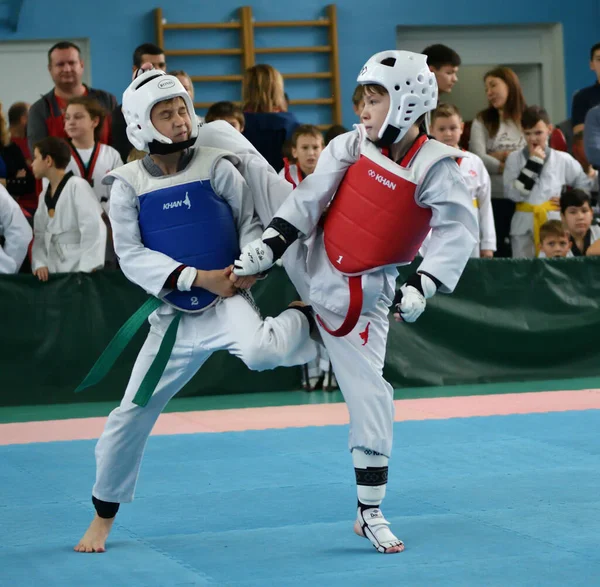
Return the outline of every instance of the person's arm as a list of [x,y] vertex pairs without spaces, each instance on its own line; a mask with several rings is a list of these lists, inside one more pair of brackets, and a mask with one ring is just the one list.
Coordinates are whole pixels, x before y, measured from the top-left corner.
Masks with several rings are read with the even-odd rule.
[[522,202],[528,199],[530,193],[538,179],[541,172],[544,160],[538,156],[534,155],[528,158],[523,166],[522,159],[520,151],[515,151],[511,153],[507,159],[503,176],[504,192],[505,197],[515,202]]
[[491,174],[498,174],[502,172],[502,165],[500,161],[487,153],[487,144],[488,134],[484,124],[477,118],[472,121],[469,143],[469,150],[479,156],[482,160],[487,170]]
[[86,181],[79,181],[76,186],[71,188],[75,190],[73,197],[78,228],[81,234],[80,247],[81,255],[78,266],[78,270],[84,272],[91,272],[102,268],[105,263],[106,239],[107,233],[105,224],[102,218],[102,209],[93,190]]
[[252,194],[246,182],[240,173],[228,159],[221,158],[214,167],[214,176],[212,181],[215,193],[224,199],[232,210],[239,238],[240,249],[253,240],[260,238],[263,228],[255,214]]
[[360,158],[360,145],[361,137],[358,130],[338,136],[332,140],[321,154],[314,172],[303,180],[284,202],[276,212],[275,217],[283,220],[297,229],[302,235],[309,236],[318,223],[324,210],[331,201],[338,187],[349,167]]
[[32,238],[32,231],[26,219],[19,206],[5,189],[0,188],[0,227],[2,227],[5,241],[4,246],[0,246],[0,273],[9,274],[18,272],[25,258],[30,243]]
[[582,166],[575,158],[568,154],[562,154],[567,156],[565,158],[565,175],[566,185],[572,186],[574,188],[583,190],[588,192],[598,190],[598,179],[596,174],[592,177],[585,173]]
[[234,273],[240,276],[260,274],[269,269],[273,264],[301,234],[308,236],[317,225],[323,212],[333,197],[347,170],[360,157],[360,135],[358,130],[335,138],[322,153],[314,173],[307,177],[287,198],[279,208],[260,239],[251,242],[243,248],[240,257],[235,263]]
[[419,189],[417,200],[422,205],[432,209],[430,240],[423,261],[416,272],[425,274],[432,278],[438,286],[439,291],[449,294],[453,291],[478,240],[478,223],[472,198],[455,162],[446,158],[432,166]]
[[490,177],[483,164],[480,164],[479,176],[480,180],[477,191],[478,210],[479,214],[480,242],[480,251],[488,251],[493,252],[497,250],[496,234],[494,220],[491,198],[491,182]]
[[33,235],[34,235],[31,258],[32,272],[35,273],[39,268],[48,267],[48,252],[46,246],[45,237],[48,220],[48,215],[45,203],[45,190],[44,188],[38,197],[38,205],[34,217],[34,224]]

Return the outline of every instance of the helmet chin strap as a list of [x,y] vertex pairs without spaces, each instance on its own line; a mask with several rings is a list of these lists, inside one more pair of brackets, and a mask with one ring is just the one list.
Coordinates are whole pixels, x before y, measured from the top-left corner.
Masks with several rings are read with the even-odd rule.
[[390,125],[388,125],[384,132],[382,137],[373,143],[378,147],[381,148],[391,147],[394,143],[400,133],[400,129]]
[[193,146],[196,140],[195,138],[191,138],[185,141],[168,144],[164,143],[154,140],[148,144],[149,153],[152,154],[163,155],[167,155],[175,153],[186,149]]

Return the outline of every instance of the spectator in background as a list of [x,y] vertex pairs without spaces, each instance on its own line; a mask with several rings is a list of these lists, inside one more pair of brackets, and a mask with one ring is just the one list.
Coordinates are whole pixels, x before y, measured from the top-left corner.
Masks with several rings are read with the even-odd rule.
[[66,169],[71,157],[69,146],[64,140],[53,137],[47,137],[34,145],[33,171],[37,179],[48,179],[48,186],[40,196],[38,207],[34,217],[34,240],[32,250],[32,271],[40,281],[47,281],[51,273],[78,272],[90,272],[103,268],[105,261],[106,227],[102,219],[102,210],[92,189],[86,180],[74,176],[72,172],[67,173]]
[[[49,136],[66,138],[64,127],[64,114],[68,101],[72,98],[80,96],[89,96],[97,100],[107,112],[112,112],[116,105],[116,98],[111,94],[105,91],[86,87],[82,82],[84,66],[78,46],[72,42],[62,41],[52,46],[48,52],[48,69],[54,83],[54,88],[31,106],[28,119],[27,134],[30,149],[40,140]],[[111,120],[108,116],[101,130],[101,141],[108,144],[110,140]]]
[[110,187],[102,182],[103,178],[112,170],[123,165],[120,155],[113,147],[99,142],[99,132],[106,114],[99,104],[93,99],[86,97],[81,97],[70,100],[65,113],[65,129],[68,136],[71,153],[71,159],[66,171],[83,178],[90,184],[103,211],[102,216],[107,228],[105,267],[117,268],[117,260],[112,241],[112,232],[108,216],[110,204]]
[[[474,204],[478,211],[479,238],[471,256],[478,258],[492,258],[496,249],[496,238],[491,200],[491,186],[490,177],[481,158],[473,153],[466,152],[465,157],[457,160],[461,174],[465,181]],[[431,114],[431,135],[440,142],[454,148],[458,149],[464,125],[458,108],[450,104],[440,103]]]
[[336,137],[349,131],[343,125],[331,125],[327,130],[324,135],[325,147]]
[[290,139],[295,129],[300,125],[294,114],[284,111],[285,105],[283,76],[276,69],[269,65],[259,64],[247,69],[244,76],[243,85],[243,108],[245,120],[245,128],[243,134],[265,158],[278,173],[283,167],[283,146],[286,140]]
[[573,97],[571,111],[571,121],[575,135],[581,134],[584,130],[585,118],[589,110],[595,106],[600,104],[600,43],[596,43],[590,50],[590,68],[594,73],[596,77],[595,83],[576,92]]
[[4,242],[0,242],[0,274],[14,274],[18,272],[26,256],[29,245],[32,239],[32,230],[23,213],[19,206],[12,197],[2,185],[0,185],[0,239]]
[[527,144],[525,148],[511,153],[507,158],[504,173],[504,187],[506,197],[517,203],[510,230],[513,258],[533,258],[539,253],[540,243],[540,227],[547,219],[560,219],[558,212],[561,194],[565,185],[580,189],[590,190],[597,186],[597,179],[586,174],[580,164],[568,153],[551,149],[548,145],[548,139],[553,128],[547,112],[539,106],[530,106],[522,113],[522,125]]
[[29,204],[35,193],[35,180],[31,171],[19,146],[15,143],[11,141],[7,123],[3,112],[2,105],[0,102],[0,183],[21,205],[21,198]]
[[592,85],[582,89],[575,93],[573,97],[571,111],[571,123],[573,135],[572,146],[572,151],[573,155],[581,164],[587,172],[590,164],[587,159],[584,145],[585,137],[584,129],[586,129],[585,120],[588,113],[592,108],[600,104],[600,43],[596,43],[590,50],[590,68],[595,74],[596,78],[596,82]]
[[315,125],[299,125],[292,135],[290,146],[291,153],[294,163],[291,163],[286,159],[284,168],[280,171],[279,175],[283,177],[295,187],[308,175],[313,173],[321,153],[324,147],[324,141],[322,133]]
[[25,102],[19,102],[12,104],[8,111],[8,117],[10,140],[19,146],[22,152],[28,166],[30,166],[32,158],[27,139],[27,128],[28,116],[30,105]]
[[516,74],[509,67],[498,67],[486,73],[484,77],[485,90],[489,105],[486,109],[478,113],[471,126],[469,150],[479,156],[483,161],[491,179],[492,202],[497,240],[497,257],[511,257],[510,238],[510,226],[515,207],[514,202],[504,198],[503,172],[506,160],[510,153],[526,146],[521,127],[521,117],[526,105],[520,83]]
[[[163,49],[152,43],[144,43],[135,48],[132,58],[132,75],[145,64],[149,63],[156,69],[166,72],[166,61]],[[133,148],[127,137],[125,120],[122,113],[120,104],[112,109],[112,140],[109,144],[117,150],[122,160],[126,161],[130,152]]]
[[245,118],[241,107],[229,101],[220,101],[211,105],[206,114],[205,118],[205,122],[208,123],[218,120],[223,120],[227,122],[239,132],[243,133],[245,126]]
[[587,113],[585,119],[584,146],[586,159],[594,169],[600,169],[600,104],[590,109]]
[[172,70],[167,74],[178,78],[181,83],[186,91],[190,96],[193,102],[194,98],[195,92],[192,79],[184,70]]
[[71,159],[66,171],[72,171],[74,175],[85,179],[91,186],[104,212],[108,215],[109,207],[110,186],[104,185],[102,181],[106,174],[124,163],[117,151],[108,145],[99,142],[100,132],[106,113],[95,100],[87,97],[81,97],[70,100],[65,113],[65,131],[69,138],[69,143],[71,151]]
[[358,84],[355,89],[353,93],[352,98],[353,110],[356,116],[360,119],[362,111],[364,108],[364,89],[362,85]]
[[548,220],[540,227],[540,243],[541,249],[538,258],[556,258],[573,257],[571,250],[571,244],[569,232],[560,220]]
[[578,189],[567,190],[561,194],[560,201],[561,218],[570,235],[571,246],[570,248],[573,256],[583,256],[600,255],[600,227],[593,224],[593,212],[590,203],[590,196],[585,192]]
[[458,70],[461,64],[461,57],[452,49],[442,44],[435,44],[427,47],[421,52],[427,56],[427,63],[429,68],[435,75],[439,93],[438,100],[441,96],[441,94],[450,93],[458,80]]

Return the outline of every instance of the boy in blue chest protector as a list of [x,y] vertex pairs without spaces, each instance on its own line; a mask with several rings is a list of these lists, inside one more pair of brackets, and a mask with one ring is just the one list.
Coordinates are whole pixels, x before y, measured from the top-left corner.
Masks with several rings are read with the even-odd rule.
[[[152,69],[137,77],[123,95],[123,107],[129,141],[137,148],[151,153],[142,160],[128,164],[111,172],[104,181],[112,183],[110,216],[115,248],[124,274],[154,297],[156,308],[149,317],[150,332],[135,364],[121,404],[111,413],[95,451],[97,470],[92,496],[96,514],[89,528],[74,550],[81,552],[102,552],[120,504],[132,501],[145,445],[156,420],[168,402],[192,377],[215,350],[227,350],[255,371],[303,364],[315,357],[316,346],[309,336],[311,324],[307,307],[296,306],[273,318],[261,319],[247,290],[256,280],[252,277],[232,277],[232,266],[242,247],[261,235],[262,227],[255,218],[253,202],[246,183],[231,161],[235,156],[227,151],[201,147],[193,149],[198,127],[191,99],[177,78]],[[168,360],[155,385],[147,392],[147,382],[160,349],[170,336],[173,340]]]

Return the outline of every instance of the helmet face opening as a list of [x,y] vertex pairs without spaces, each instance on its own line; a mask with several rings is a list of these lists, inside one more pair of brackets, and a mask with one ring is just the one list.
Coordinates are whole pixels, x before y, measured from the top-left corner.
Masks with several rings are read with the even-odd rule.
[[390,144],[398,142],[402,139],[410,127],[414,125],[422,115],[434,109],[437,105],[438,88],[434,73],[430,71],[427,65],[427,57],[421,54],[405,51],[383,51],[372,56],[363,67],[356,81],[363,85],[373,84],[383,86],[390,96],[390,107],[386,118],[379,132],[378,138],[382,144]]

